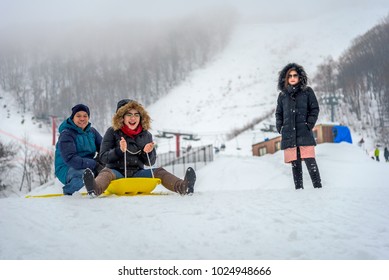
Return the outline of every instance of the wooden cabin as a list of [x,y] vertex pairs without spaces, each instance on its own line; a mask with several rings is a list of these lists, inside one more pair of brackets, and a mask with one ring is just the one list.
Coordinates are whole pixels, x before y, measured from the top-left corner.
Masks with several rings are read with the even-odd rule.
[[334,141],[333,127],[336,125],[320,124],[318,125],[316,125],[313,129],[314,136],[317,143],[317,144],[326,143],[333,143]]
[[[253,156],[262,156],[266,154],[273,154],[281,149],[281,136],[278,136],[271,139],[266,139],[263,141],[252,145],[252,152]],[[326,143],[334,143],[334,135],[332,129],[334,125],[318,124],[313,129],[314,136],[317,144]]]

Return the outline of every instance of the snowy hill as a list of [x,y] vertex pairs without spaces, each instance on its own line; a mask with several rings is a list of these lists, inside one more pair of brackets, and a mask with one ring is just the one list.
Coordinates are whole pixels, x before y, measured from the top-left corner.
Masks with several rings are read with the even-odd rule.
[[[282,152],[258,158],[251,157],[251,144],[271,135],[260,131],[262,123],[252,130],[228,142],[226,151],[217,155],[215,161],[199,170],[195,193],[191,198],[174,195],[131,197],[110,197],[91,200],[82,196],[33,199],[14,197],[0,199],[1,214],[0,219],[0,259],[238,259],[389,259],[388,192],[389,163],[372,161],[361,148],[349,144],[324,144],[317,147],[317,160],[322,175],[324,189],[313,189],[304,166],[305,190],[294,191],[290,166],[283,163]],[[205,68],[197,70],[183,83],[167,96],[148,108],[153,120],[153,132],[168,129],[195,132],[202,138],[198,144],[211,143],[217,145],[227,140],[226,135],[233,130],[271,112],[275,105],[277,72],[288,62],[295,61],[305,66],[309,75],[313,77],[317,64],[330,54],[335,58],[350,44],[350,40],[373,26],[387,11],[375,8],[364,10],[350,7],[346,15],[343,11],[327,13],[299,21],[241,25],[237,27],[229,46]],[[50,128],[39,128],[28,117],[21,127],[21,117],[12,113],[9,119],[7,108],[2,108],[1,130],[22,139],[26,132],[33,143],[52,150]],[[32,194],[60,192],[61,187],[56,180],[34,190]],[[157,139],[160,152],[166,151],[175,146],[168,140]],[[12,137],[3,132],[0,137],[9,141]],[[321,116],[321,121],[326,121],[326,116]],[[273,123],[272,116],[266,122]]]
[[[95,199],[84,197],[30,198],[14,198],[0,199],[1,217],[0,259],[207,259],[389,259],[389,207],[387,201],[389,190],[386,185],[389,178],[389,164],[376,162],[367,157],[361,149],[349,144],[319,144],[317,151],[318,163],[323,179],[324,189],[313,189],[304,166],[305,189],[297,192],[293,189],[290,166],[282,164],[282,153],[258,158],[250,157],[219,156],[216,161],[199,170],[196,194],[190,197],[176,195],[125,197],[110,197]],[[46,193],[53,190],[49,185],[38,190]]]

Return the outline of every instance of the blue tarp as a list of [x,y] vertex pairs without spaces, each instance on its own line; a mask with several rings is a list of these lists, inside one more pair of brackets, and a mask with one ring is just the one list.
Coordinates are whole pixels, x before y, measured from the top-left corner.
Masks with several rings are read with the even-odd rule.
[[345,142],[352,143],[352,140],[350,131],[348,127],[346,126],[333,126],[332,130],[334,135],[334,143],[339,143],[344,141]]

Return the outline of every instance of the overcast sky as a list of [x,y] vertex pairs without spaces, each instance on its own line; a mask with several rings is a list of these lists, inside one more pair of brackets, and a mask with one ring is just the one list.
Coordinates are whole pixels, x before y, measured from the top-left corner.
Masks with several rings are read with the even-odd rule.
[[387,0],[323,0],[319,1],[311,0],[274,0],[270,1],[260,0],[137,0],[139,1],[131,0],[0,0],[0,25],[5,26],[9,26],[9,24],[21,24],[60,22],[68,21],[77,22],[109,22],[139,19],[156,20],[184,16],[188,14],[213,8],[224,7],[231,7],[237,10],[241,14],[245,16],[262,18],[271,17],[288,18],[292,19],[301,16],[314,16],[315,14],[327,12],[331,10],[338,10],[343,9],[346,13],[348,8],[357,6],[366,7],[378,6],[389,11],[389,5]]

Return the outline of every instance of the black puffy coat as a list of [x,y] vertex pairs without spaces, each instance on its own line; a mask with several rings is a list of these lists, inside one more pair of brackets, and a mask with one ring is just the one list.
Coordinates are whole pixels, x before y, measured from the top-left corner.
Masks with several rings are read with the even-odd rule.
[[[319,113],[319,105],[317,99],[313,90],[306,85],[307,81],[307,77],[305,71],[299,64],[291,63],[284,67],[284,68],[280,73],[278,86],[281,91],[278,96],[275,117],[276,115],[276,125],[277,131],[282,134],[281,150],[300,146],[312,146],[316,145],[312,130],[316,123]],[[284,87],[286,74],[292,67],[299,74],[300,82],[294,87],[290,86]]]
[[[134,173],[144,168],[144,165],[149,165],[146,153],[142,151],[145,145],[153,141],[151,133],[144,130],[133,138],[128,136],[120,130],[115,131],[111,126],[105,133],[101,146],[100,155],[101,161],[106,164],[106,167],[117,170],[124,175],[124,154],[120,148],[120,141],[123,136],[127,143],[127,149],[131,152],[127,152],[126,156],[127,166],[127,177],[132,177]],[[153,151],[148,154],[152,165],[156,162],[156,152],[154,148]]]
[[[122,137],[127,141],[127,150],[131,152],[126,152],[127,172],[127,177],[132,177],[134,173],[144,168],[144,165],[149,165],[147,154],[143,150],[144,146],[149,143],[153,142],[152,134],[148,130],[150,126],[151,119],[148,113],[143,106],[135,101],[129,100],[125,104],[118,108],[112,120],[112,127],[108,128],[102,140],[100,152],[100,159],[108,168],[117,170],[124,175],[125,171],[124,166],[124,154],[120,148],[120,141]],[[140,121],[143,129],[140,133],[133,138],[125,134],[121,129],[123,126],[123,115],[131,109],[135,109],[140,113],[141,117]],[[148,155],[150,160],[151,165],[154,165],[156,160],[156,152],[154,148]]]

